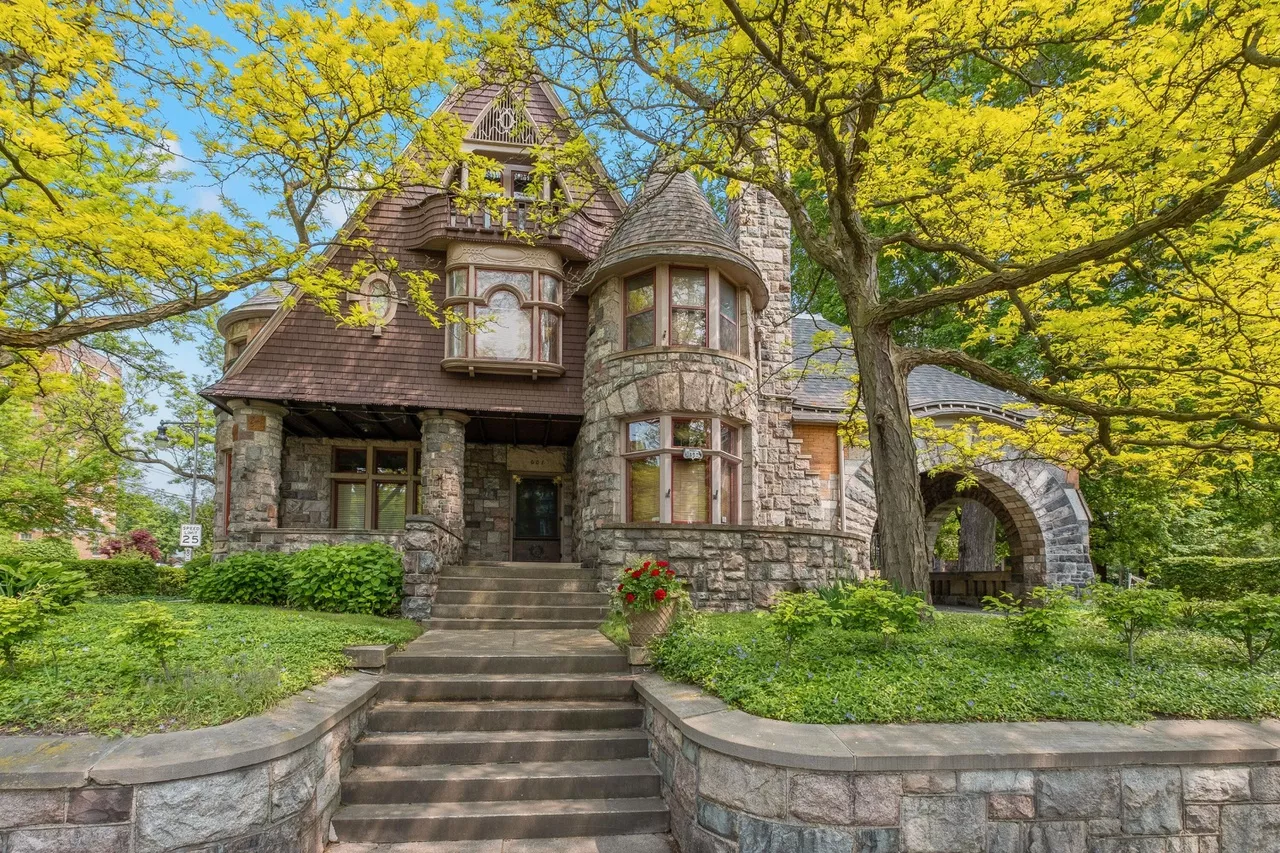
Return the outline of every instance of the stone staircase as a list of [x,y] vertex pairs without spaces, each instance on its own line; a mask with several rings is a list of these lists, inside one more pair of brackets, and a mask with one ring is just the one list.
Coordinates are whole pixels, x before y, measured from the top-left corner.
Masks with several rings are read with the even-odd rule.
[[[342,781],[342,805],[332,818],[333,853],[363,853],[367,850],[456,851],[448,842],[496,840],[476,851],[552,850],[528,839],[566,839],[554,846],[557,853],[616,850],[632,853],[671,853],[668,811],[660,795],[660,777],[647,752],[647,740],[625,655],[595,630],[606,610],[605,599],[580,567],[556,564],[486,564],[454,567],[443,573],[431,628],[403,651],[391,656],[364,737],[355,744],[354,765]],[[576,604],[541,603],[540,594],[555,602],[561,595],[582,596]]]
[[465,565],[443,567],[438,578],[439,584],[430,624],[432,630],[489,629],[596,629],[608,613],[608,595],[598,590],[597,575],[575,563],[477,562]]

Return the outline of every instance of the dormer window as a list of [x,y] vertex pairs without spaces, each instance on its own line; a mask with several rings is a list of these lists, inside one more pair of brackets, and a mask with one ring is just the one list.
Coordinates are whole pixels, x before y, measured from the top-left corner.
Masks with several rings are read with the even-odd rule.
[[467,318],[467,322],[450,323],[447,331],[444,369],[456,372],[527,373],[535,377],[563,375],[561,361],[562,285],[560,278],[549,271],[466,265],[453,267],[446,274],[445,305]]
[[663,264],[626,277],[623,282],[623,348],[629,351],[657,346],[709,348],[746,357],[747,350],[742,311],[745,303],[739,288],[725,276],[714,269]]

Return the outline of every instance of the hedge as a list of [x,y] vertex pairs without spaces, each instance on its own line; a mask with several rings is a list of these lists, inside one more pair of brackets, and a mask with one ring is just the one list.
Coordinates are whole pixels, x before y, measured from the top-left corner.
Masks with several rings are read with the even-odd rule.
[[1242,558],[1197,556],[1164,559],[1153,578],[1160,586],[1179,590],[1188,597],[1203,599],[1233,599],[1250,592],[1280,594],[1280,557]]
[[57,537],[46,537],[28,540],[18,540],[10,538],[12,534],[0,531],[0,558],[10,558],[18,562],[66,562],[79,560],[79,555],[75,547],[70,541]]
[[65,564],[70,568],[83,572],[88,576],[96,591],[102,595],[152,595],[158,592],[159,575],[156,563],[148,558],[126,557],[94,560],[80,560]]

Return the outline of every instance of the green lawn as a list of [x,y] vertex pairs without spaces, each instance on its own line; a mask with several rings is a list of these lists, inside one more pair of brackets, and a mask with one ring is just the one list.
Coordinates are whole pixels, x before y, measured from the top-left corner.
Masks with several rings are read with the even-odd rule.
[[285,698],[344,669],[343,647],[356,644],[405,643],[421,631],[411,620],[292,611],[279,608],[164,602],[179,619],[195,621],[193,634],[182,641],[171,663],[171,677],[166,679],[144,655],[110,637],[130,603],[112,600],[86,603],[54,619],[39,638],[23,647],[16,676],[0,668],[0,733],[41,734],[88,732],[106,734],[155,732],[214,725],[258,713]]
[[657,643],[657,665],[668,679],[697,684],[742,710],[761,716],[808,723],[1076,720],[1136,722],[1156,717],[1253,719],[1280,715],[1280,653],[1273,653],[1252,670],[1245,668],[1233,647],[1217,638],[1190,631],[1165,631],[1141,640],[1137,665],[1129,666],[1122,645],[1086,616],[1064,636],[1059,648],[1040,654],[1021,654],[1010,647],[999,618],[974,614],[939,613],[934,624],[922,633],[902,636],[886,650],[877,635],[824,628],[796,644],[789,658],[762,614],[700,615]]

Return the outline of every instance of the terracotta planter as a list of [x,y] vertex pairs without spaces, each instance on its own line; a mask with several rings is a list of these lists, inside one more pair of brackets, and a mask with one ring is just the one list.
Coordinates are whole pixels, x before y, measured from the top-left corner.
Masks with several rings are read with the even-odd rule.
[[645,647],[652,638],[666,632],[674,619],[676,609],[674,601],[668,601],[651,611],[627,611],[626,617],[629,631],[629,645],[639,647]]

